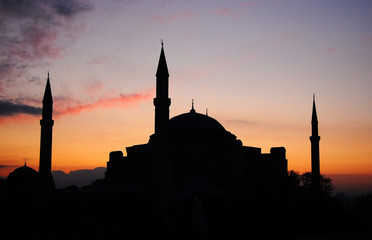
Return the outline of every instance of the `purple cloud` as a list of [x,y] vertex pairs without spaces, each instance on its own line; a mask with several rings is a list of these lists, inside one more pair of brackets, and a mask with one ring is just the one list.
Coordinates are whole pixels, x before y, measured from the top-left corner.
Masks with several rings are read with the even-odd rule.
[[8,116],[12,116],[18,114],[40,115],[41,115],[41,108],[21,103],[15,103],[11,101],[1,100],[0,103],[0,115],[1,117]]
[[[61,57],[63,48],[57,40],[59,37],[59,31],[61,27],[65,26],[68,21],[76,16],[80,13],[92,10],[93,6],[89,1],[75,0],[0,0],[0,82],[3,90],[4,88],[4,82],[10,82],[24,75],[25,69],[32,65],[37,64],[46,59],[49,60]],[[63,30],[68,32],[68,28]]]

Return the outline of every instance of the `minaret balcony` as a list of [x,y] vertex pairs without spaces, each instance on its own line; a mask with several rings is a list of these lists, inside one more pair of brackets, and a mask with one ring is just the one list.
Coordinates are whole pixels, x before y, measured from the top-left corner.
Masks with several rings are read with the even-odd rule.
[[154,106],[165,106],[169,107],[171,104],[171,99],[169,98],[154,98],[153,100]]
[[54,124],[54,120],[52,119],[41,119],[40,121],[40,125],[43,126],[53,126]]
[[319,142],[320,140],[320,136],[310,136],[310,141],[313,142],[314,141]]

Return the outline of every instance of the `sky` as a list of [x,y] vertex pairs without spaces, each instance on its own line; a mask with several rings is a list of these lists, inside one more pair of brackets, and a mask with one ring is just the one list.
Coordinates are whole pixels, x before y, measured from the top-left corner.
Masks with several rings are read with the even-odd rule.
[[208,115],[216,119],[246,145],[262,148],[262,152],[269,152],[271,147],[283,146],[287,149],[288,168],[301,172],[310,171],[310,145],[312,100],[315,93],[320,135],[320,164],[322,174],[372,174],[372,5],[372,1],[316,0],[311,1],[299,0],[224,1],[212,0],[191,1],[48,0],[20,1],[0,0],[0,175],[5,177],[26,161],[28,166],[38,169],[40,136],[41,103],[48,72],[54,101],[53,153],[52,169],[66,172],[106,166],[110,151],[122,150],[125,155],[125,147],[147,142],[154,129],[155,74],[163,40],[170,77],[171,117],[188,112],[194,99],[196,112],[205,113],[208,107]]

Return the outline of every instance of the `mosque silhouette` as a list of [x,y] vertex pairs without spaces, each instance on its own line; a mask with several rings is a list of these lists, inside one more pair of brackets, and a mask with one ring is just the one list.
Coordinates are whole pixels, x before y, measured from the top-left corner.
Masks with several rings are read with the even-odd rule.
[[[51,234],[57,232],[63,235],[54,239],[111,239],[125,236],[129,239],[161,238],[166,239],[241,239],[232,237],[236,234],[243,236],[261,235],[262,227],[277,228],[276,235],[285,236],[288,223],[296,225],[299,232],[303,228],[296,219],[298,213],[307,213],[301,219],[316,228],[319,224],[305,217],[309,216],[316,217],[323,216],[318,212],[319,204],[296,190],[297,183],[291,185],[287,168],[286,149],[282,147],[272,147],[269,153],[262,153],[260,148],[243,145],[235,135],[227,131],[218,121],[207,114],[197,113],[192,101],[191,110],[169,119],[169,111],[171,100],[168,95],[169,74],[163,44],[162,45],[156,75],[156,96],[153,101],[155,108],[155,130],[147,143],[126,147],[127,157],[120,151],[110,151],[105,177],[82,189],[70,188],[56,190],[52,174],[52,157],[53,102],[49,74],[47,80],[43,101],[41,125],[39,172],[25,165],[11,172],[6,181],[6,190],[10,197],[5,199],[5,205],[14,206],[23,201],[32,201],[12,212],[14,208],[6,208],[4,215],[9,217],[8,226],[10,232],[16,226],[20,218],[29,219],[31,215],[35,219],[27,229],[39,229],[31,238],[40,239],[50,239]],[[311,150],[312,181],[315,188],[320,186],[319,147],[318,122],[314,97],[313,99]],[[322,210],[333,211],[329,204]],[[21,233],[20,237],[31,237],[27,233]],[[267,232],[262,239],[266,239],[271,232]],[[39,230],[40,222],[44,227]],[[300,204],[307,203],[305,208]]]
[[[173,191],[182,186],[191,185],[197,188],[208,188],[236,192],[254,191],[258,188],[266,187],[272,189],[278,189],[282,181],[287,175],[287,166],[286,151],[284,147],[272,147],[269,153],[262,153],[260,148],[243,146],[241,141],[234,135],[226,130],[219,122],[210,116],[196,112],[193,102],[190,111],[169,119],[169,111],[171,100],[168,95],[169,74],[163,46],[162,46],[156,74],[156,96],[153,101],[155,108],[155,133],[151,135],[148,143],[125,148],[128,155],[124,157],[122,151],[114,151],[110,153],[105,179],[108,186],[120,186],[151,191]],[[269,177],[263,178],[262,173]]]
[[[124,156],[122,151],[112,151],[109,155],[105,177],[105,185],[112,189],[116,187],[124,191],[172,192],[186,186],[192,186],[199,191],[217,190],[240,193],[247,192],[254,193],[263,188],[273,191],[279,190],[288,173],[287,166],[286,151],[285,147],[272,147],[269,153],[262,153],[260,148],[248,146],[243,146],[241,141],[233,134],[228,131],[215,119],[205,114],[196,112],[193,101],[190,111],[169,119],[169,111],[171,100],[168,95],[169,74],[163,44],[162,42],[161,52],[156,73],[156,96],[153,100],[155,108],[155,132],[150,137],[148,143],[144,144],[131,146],[126,148],[127,156]],[[42,118],[40,122],[41,128],[39,173],[25,165],[10,173],[7,180],[9,189],[13,191],[53,191],[55,187],[51,170],[52,142],[52,128],[55,122],[52,118],[53,108],[53,100],[49,76],[49,72],[43,99]],[[318,123],[315,102],[313,97],[311,149],[311,162],[314,185],[320,181]]]

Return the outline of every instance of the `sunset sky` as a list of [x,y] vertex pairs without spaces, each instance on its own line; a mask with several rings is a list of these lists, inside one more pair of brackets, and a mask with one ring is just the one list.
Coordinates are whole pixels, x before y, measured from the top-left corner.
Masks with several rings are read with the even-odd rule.
[[9,172],[25,164],[38,170],[40,135],[41,102],[49,70],[54,102],[54,116],[52,169],[66,171],[105,167],[110,151],[121,150],[125,153],[125,147],[147,142],[154,129],[155,74],[163,38],[170,79],[171,117],[189,111],[194,98],[196,111],[202,113],[206,111],[246,145],[262,148],[262,152],[269,152],[271,147],[283,146],[287,149],[288,168],[301,172],[310,171],[310,146],[312,99],[315,92],[319,125],[321,174],[372,174],[372,1],[328,0],[286,0],[230,1],[203,0],[175,1],[63,0],[11,1],[1,0],[0,8],[0,176],[6,177]]

